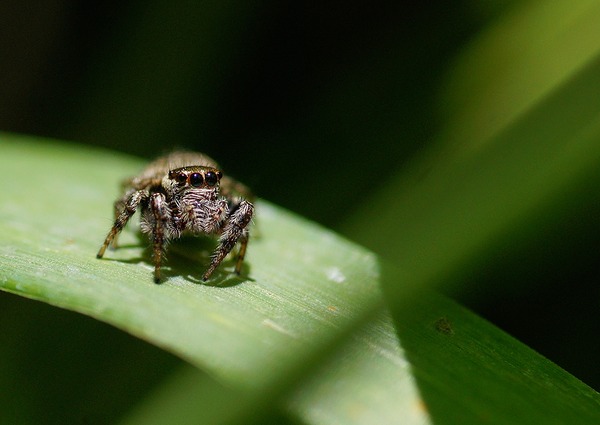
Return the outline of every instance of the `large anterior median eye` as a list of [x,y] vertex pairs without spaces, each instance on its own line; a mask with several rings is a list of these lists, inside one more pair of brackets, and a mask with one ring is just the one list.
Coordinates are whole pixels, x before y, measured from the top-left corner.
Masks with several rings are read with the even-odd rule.
[[207,184],[210,186],[212,186],[216,185],[219,179],[216,173],[211,171],[208,171],[205,176]]
[[195,187],[198,187],[202,185],[203,183],[203,178],[202,174],[198,173],[193,173],[192,175],[191,173],[189,180],[191,185]]

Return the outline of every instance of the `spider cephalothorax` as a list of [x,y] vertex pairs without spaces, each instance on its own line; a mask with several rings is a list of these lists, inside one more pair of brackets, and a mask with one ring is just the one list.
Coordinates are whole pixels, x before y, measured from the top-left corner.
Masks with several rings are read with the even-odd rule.
[[219,237],[218,244],[211,258],[211,262],[202,279],[207,280],[222,261],[239,241],[240,245],[235,273],[240,273],[249,237],[248,226],[252,219],[254,212],[254,206],[241,195],[250,196],[248,189],[240,183],[223,175],[215,161],[203,154],[190,152],[176,152],[150,163],[138,176],[126,180],[123,184],[124,195],[115,202],[115,221],[97,255],[100,259],[109,245],[116,246],[117,236],[137,210],[141,211],[140,225],[142,232],[149,235],[153,244],[153,260],[155,265],[154,280],[160,282],[160,270],[166,245],[169,240],[176,239],[185,234],[198,235],[215,235]]

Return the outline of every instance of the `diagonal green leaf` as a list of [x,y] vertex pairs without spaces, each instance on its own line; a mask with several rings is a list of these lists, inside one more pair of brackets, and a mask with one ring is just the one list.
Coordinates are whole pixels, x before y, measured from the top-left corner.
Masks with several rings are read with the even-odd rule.
[[493,136],[542,102],[550,94],[595,60],[600,53],[600,4],[593,0],[528,1],[516,2],[502,17],[491,24],[457,57],[455,66],[449,74],[440,102],[447,117],[447,127],[443,135],[449,139],[444,141],[464,150],[479,149]]
[[[297,218],[263,201],[259,202],[257,218],[261,236],[252,240],[248,253],[248,267],[240,278],[231,275],[231,264],[226,264],[208,284],[202,284],[201,274],[207,263],[209,252],[203,252],[201,246],[181,246],[171,249],[165,283],[156,286],[151,279],[151,262],[145,249],[147,242],[138,238],[134,230],[126,231],[120,241],[122,248],[107,254],[104,260],[97,260],[94,255],[111,225],[112,204],[120,179],[139,171],[142,162],[99,151],[81,150],[58,144],[30,144],[4,135],[0,165],[10,180],[3,180],[2,192],[11,202],[2,203],[1,222],[11,230],[5,233],[0,255],[2,289],[97,317],[170,350],[225,381],[247,389],[260,388],[287,370],[292,362],[308,352],[356,315],[362,305],[367,307],[378,300],[377,265],[373,255],[306,221]],[[308,269],[313,271],[310,278],[304,272]]]
[[593,60],[533,107],[517,116],[515,120],[481,145],[475,147],[469,138],[463,142],[445,134],[378,193],[347,222],[345,230],[363,244],[395,260],[409,281],[437,283],[455,280],[457,275],[463,277],[479,263],[496,259],[507,245],[514,247],[543,232],[548,223],[557,222],[567,214],[577,214],[584,205],[594,199],[600,159],[600,53]]
[[[309,222],[262,201],[258,203],[260,238],[252,239],[243,278],[235,278],[223,270],[207,286],[199,280],[208,256],[202,243],[172,247],[166,283],[157,285],[152,282],[150,261],[143,242],[132,229],[123,234],[122,247],[101,261],[93,257],[111,223],[111,204],[119,178],[137,171],[140,161],[103,151],[2,135],[0,166],[12,178],[1,183],[6,202],[0,207],[0,222],[5,228],[0,254],[0,289],[94,316],[173,352],[217,378],[222,385],[208,380],[183,377],[167,384],[156,400],[151,398],[124,423],[164,423],[176,416],[170,412],[186,413],[187,422],[194,423],[198,418],[211,423],[245,420],[283,406],[290,415],[310,424],[341,423],[347,424],[394,423],[398,417],[405,423],[444,422],[444,418],[462,417],[466,423],[476,423],[483,411],[492,423],[500,423],[514,407],[504,404],[498,395],[507,390],[525,396],[540,393],[540,402],[530,407],[520,404],[514,424],[552,417],[569,424],[577,413],[588,423],[597,419],[598,395],[565,372],[475,316],[455,307],[444,298],[426,295],[407,314],[396,336],[389,314],[371,315],[380,304],[379,267],[375,255]],[[444,403],[435,403],[431,412],[415,387],[415,375],[427,383]],[[494,388],[493,396],[481,398],[472,383],[485,370],[487,388]],[[457,369],[441,367],[449,354],[456,356]],[[451,404],[455,386],[468,396]],[[362,322],[361,328],[344,342],[341,338]],[[554,403],[541,412],[536,406],[547,402]],[[412,358],[425,348],[430,356]],[[158,402],[162,416],[151,410]],[[438,321],[441,317],[449,317],[448,325]],[[522,364],[531,365],[523,375]],[[483,334],[490,337],[475,344]],[[396,279],[398,288],[407,284]],[[394,272],[387,279],[398,278]]]
[[[284,404],[293,416],[308,424],[429,424],[480,424],[526,424],[533,423],[556,424],[595,424],[600,418],[600,396],[575,378],[485,321],[444,297],[434,293],[426,293],[421,297],[413,298],[398,317],[399,337],[393,332],[389,316],[385,312],[366,325],[320,365],[310,378],[289,395]],[[183,411],[191,411],[191,416],[198,419],[207,417],[191,394],[201,395],[206,392],[205,382],[197,378],[197,372],[183,370],[133,412],[123,424],[167,424]],[[428,396],[425,400],[420,396],[421,391]]]

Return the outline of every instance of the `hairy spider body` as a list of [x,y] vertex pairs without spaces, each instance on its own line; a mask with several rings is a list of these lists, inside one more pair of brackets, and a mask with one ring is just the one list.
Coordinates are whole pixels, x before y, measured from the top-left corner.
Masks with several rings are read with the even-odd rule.
[[123,184],[124,194],[114,203],[115,221],[97,255],[100,259],[109,245],[116,247],[118,235],[139,208],[141,214],[140,223],[141,231],[149,236],[153,245],[154,279],[157,284],[160,280],[160,271],[166,247],[169,241],[187,234],[194,235],[218,235],[218,244],[211,257],[211,262],[203,276],[203,280],[207,280],[227,255],[239,241],[240,246],[235,269],[235,273],[240,273],[245,254],[249,236],[248,228],[254,213],[254,206],[242,196],[251,197],[249,190],[242,184],[223,175],[215,161],[203,154],[190,152],[176,152],[151,162],[138,176],[126,180]]

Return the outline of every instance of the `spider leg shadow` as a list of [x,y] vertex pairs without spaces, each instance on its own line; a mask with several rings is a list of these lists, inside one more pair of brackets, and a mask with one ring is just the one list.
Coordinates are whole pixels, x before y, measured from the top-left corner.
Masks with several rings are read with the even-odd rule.
[[246,262],[243,263],[241,272],[239,275],[233,272],[236,262],[236,256],[231,254],[222,262],[207,281],[204,281],[202,277],[206,269],[210,263],[210,256],[216,245],[210,238],[195,238],[191,237],[175,241],[169,248],[167,256],[170,267],[163,274],[164,278],[179,276],[192,283],[215,287],[219,287],[223,288],[236,286],[246,282],[253,282],[254,280],[249,277],[250,265]]
[[197,284],[214,287],[225,288],[237,286],[247,282],[254,282],[255,280],[249,277],[249,271],[250,267],[246,264],[242,265],[242,270],[239,275],[232,271],[235,266],[235,259],[228,259],[223,262],[207,281],[204,281],[201,276],[203,272],[197,273],[198,272],[188,275],[179,274],[187,281]]
[[[181,277],[189,282],[208,286],[225,288],[239,285],[245,282],[253,282],[254,280],[248,277],[250,268],[247,262],[243,263],[241,275],[236,274],[232,271],[235,266],[236,259],[234,255],[228,256],[219,266],[208,280],[204,281],[202,277],[210,262],[210,255],[215,247],[215,242],[208,237],[185,237],[169,244],[163,259],[161,270],[162,279],[160,283],[165,283],[171,278]],[[152,247],[145,235],[140,232],[136,232],[137,243],[120,244],[117,248],[109,247],[111,252],[117,252],[123,250],[143,248],[141,255],[127,258],[117,258],[105,255],[101,261],[115,261],[127,264],[135,264],[144,263],[154,268]],[[151,280],[153,276],[149,275],[147,279]]]

